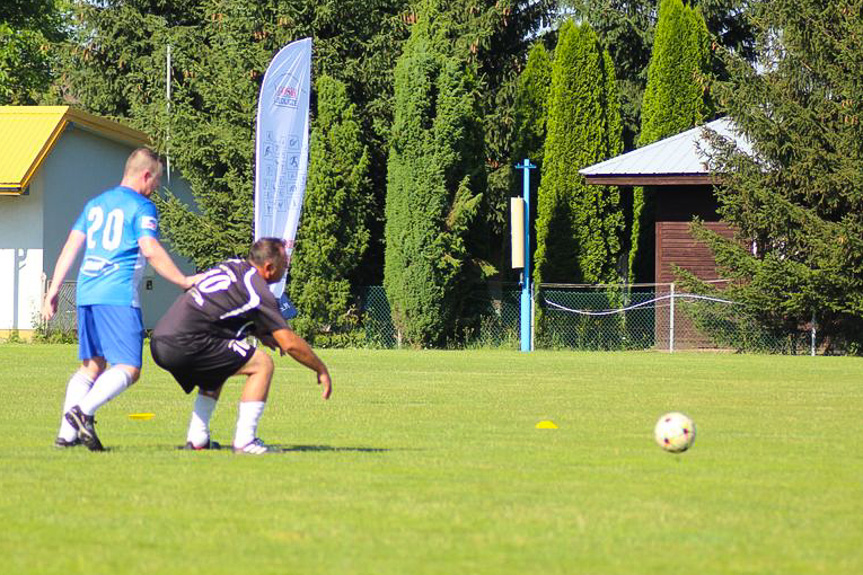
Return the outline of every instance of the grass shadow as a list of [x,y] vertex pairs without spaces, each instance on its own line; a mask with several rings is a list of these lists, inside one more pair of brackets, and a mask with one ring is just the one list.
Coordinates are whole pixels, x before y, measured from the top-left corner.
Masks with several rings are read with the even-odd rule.
[[388,448],[364,447],[341,447],[326,445],[297,445],[269,444],[274,451],[279,452],[350,452],[377,453],[388,452],[392,450]]
[[[342,447],[326,445],[301,445],[273,444],[267,443],[271,453],[308,452],[349,452],[372,453],[380,453],[392,451],[390,448],[383,448],[359,446],[355,447]],[[231,445],[217,444],[208,449],[200,451],[231,451]],[[184,446],[176,446],[175,449],[193,452],[199,451]]]

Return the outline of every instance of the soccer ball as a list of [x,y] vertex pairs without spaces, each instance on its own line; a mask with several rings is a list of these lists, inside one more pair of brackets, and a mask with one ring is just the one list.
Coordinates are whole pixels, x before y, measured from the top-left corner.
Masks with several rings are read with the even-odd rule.
[[666,414],[659,418],[654,431],[655,440],[661,448],[669,452],[676,453],[680,453],[685,451],[691,447],[694,442],[696,434],[696,430],[695,425],[691,419],[682,413],[676,412],[672,412]]

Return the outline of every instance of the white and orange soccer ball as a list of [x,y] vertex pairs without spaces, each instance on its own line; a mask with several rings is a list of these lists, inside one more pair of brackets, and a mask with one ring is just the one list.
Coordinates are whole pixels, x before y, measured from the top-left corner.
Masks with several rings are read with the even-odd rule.
[[680,453],[685,451],[693,445],[696,434],[696,430],[694,422],[687,416],[678,412],[671,412],[660,417],[655,427],[654,432],[655,440],[661,448],[669,452],[676,453]]

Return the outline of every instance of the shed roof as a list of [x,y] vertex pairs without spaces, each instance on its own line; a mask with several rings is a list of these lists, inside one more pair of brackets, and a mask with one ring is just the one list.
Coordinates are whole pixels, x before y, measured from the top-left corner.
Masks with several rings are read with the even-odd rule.
[[710,144],[703,136],[703,129],[707,128],[726,138],[733,140],[742,151],[751,154],[751,146],[748,140],[740,134],[730,118],[724,117],[632,151],[580,170],[590,184],[632,185],[665,185],[710,184],[714,181],[705,153],[710,150]]
[[111,140],[134,146],[148,145],[150,141],[146,134],[130,128],[112,120],[101,118],[67,106],[0,106],[0,195],[17,195],[23,192],[67,126],[72,125],[98,134]]

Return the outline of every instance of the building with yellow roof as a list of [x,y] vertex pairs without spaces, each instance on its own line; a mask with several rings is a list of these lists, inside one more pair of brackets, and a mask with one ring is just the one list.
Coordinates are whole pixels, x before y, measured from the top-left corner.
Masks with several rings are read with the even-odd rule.
[[[44,292],[60,251],[77,216],[90,198],[120,182],[126,159],[133,149],[150,144],[148,135],[115,121],[95,116],[67,106],[0,106],[0,338],[16,331],[26,337],[35,328]],[[141,286],[141,302],[145,326],[151,328],[177,295],[176,289],[148,268]],[[66,278],[70,285],[61,292],[62,301],[57,320],[61,327],[74,327],[74,285],[77,264]],[[194,205],[188,185],[175,174],[167,184],[171,191],[190,205]],[[191,272],[192,265],[172,254],[182,268]]]

